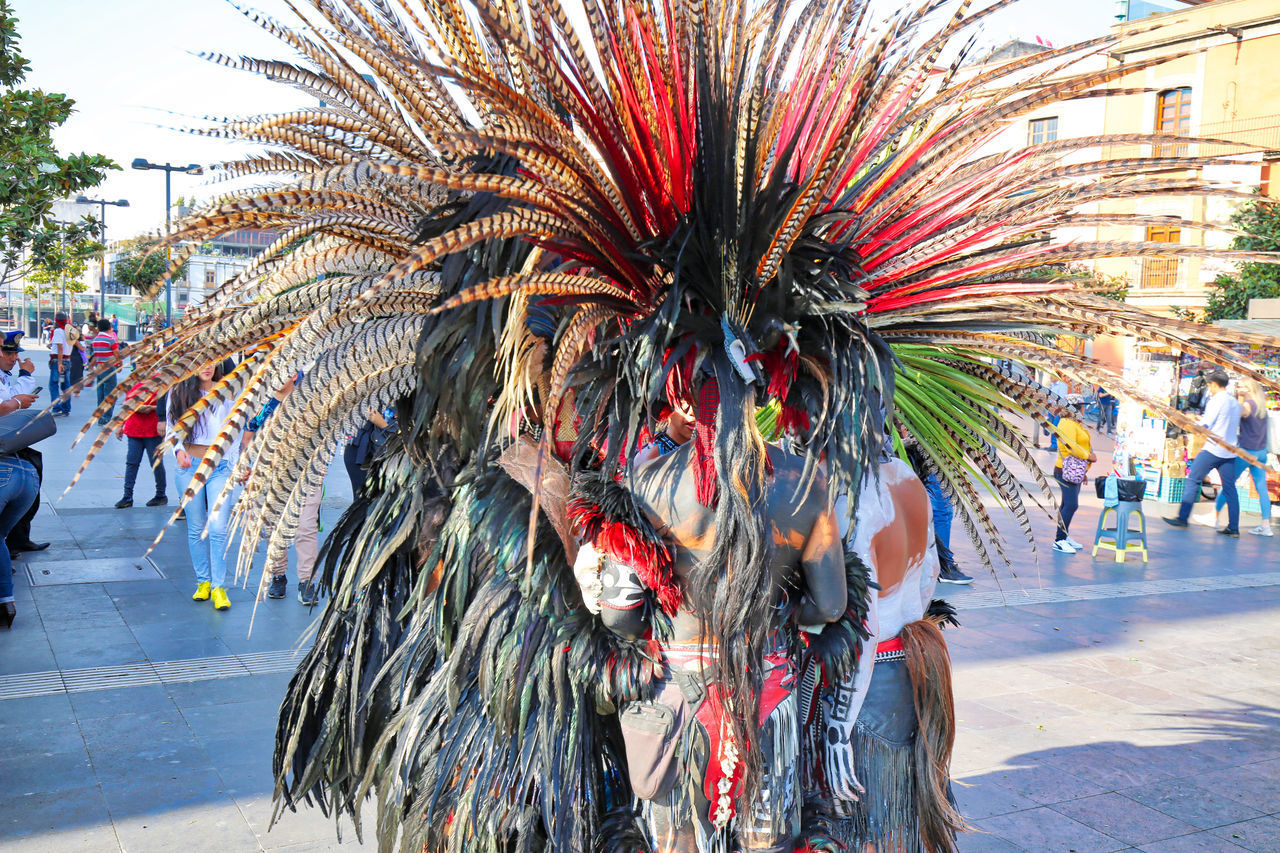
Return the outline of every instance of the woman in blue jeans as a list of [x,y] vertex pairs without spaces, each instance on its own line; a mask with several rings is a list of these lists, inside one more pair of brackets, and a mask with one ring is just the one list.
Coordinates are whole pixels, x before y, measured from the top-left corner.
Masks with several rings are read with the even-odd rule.
[[[226,573],[226,548],[229,519],[234,500],[228,498],[211,518],[210,511],[221,495],[239,455],[239,441],[232,441],[224,457],[209,475],[203,487],[186,506],[187,540],[197,584],[193,601],[212,601],[215,610],[226,610],[231,606],[225,587]],[[185,493],[201,460],[232,413],[234,399],[227,399],[205,410],[197,420],[183,442],[175,444],[174,457],[176,468],[175,477],[180,495]],[[222,366],[218,365],[206,368],[177,386],[168,395],[165,432],[172,440],[174,423],[204,395],[222,377]]]
[[[1272,536],[1271,517],[1271,506],[1266,479],[1268,411],[1266,405],[1266,398],[1257,382],[1250,378],[1242,378],[1237,384],[1237,397],[1241,405],[1241,414],[1237,445],[1255,460],[1241,472],[1242,459],[1236,461],[1237,474],[1250,473],[1260,500],[1261,523],[1248,531],[1254,535]],[[1227,502],[1226,488],[1234,488],[1234,484],[1225,484],[1219,491],[1215,504],[1215,519]]]
[[26,512],[35,499],[39,486],[39,482],[34,467],[29,463],[15,456],[0,456],[0,628],[10,629],[16,615],[11,556],[5,537]]

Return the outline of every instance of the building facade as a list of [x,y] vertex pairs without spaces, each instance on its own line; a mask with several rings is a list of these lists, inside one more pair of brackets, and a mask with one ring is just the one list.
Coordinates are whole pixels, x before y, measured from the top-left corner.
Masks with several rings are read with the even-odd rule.
[[[1273,71],[1280,53],[1280,0],[1216,0],[1116,24],[1114,31],[1125,39],[1107,58],[1112,67],[1134,66],[1158,58],[1160,64],[1138,68],[1111,84],[1134,92],[1106,99],[1105,132],[1111,134],[1158,133],[1180,134],[1252,145],[1253,152],[1228,145],[1198,144],[1186,152],[1194,156],[1233,154],[1231,164],[1203,166],[1203,176],[1223,187],[1253,189],[1272,198],[1280,197],[1280,173],[1274,172],[1280,161],[1280,76]],[[1125,277],[1131,284],[1129,301],[1160,313],[1203,308],[1209,283],[1230,269],[1217,259],[1148,257],[1143,259],[1101,260],[1095,266],[1100,273]],[[1108,201],[1102,212],[1162,216],[1226,225],[1241,200],[1189,195]],[[1097,236],[1103,240],[1144,240],[1195,246],[1225,246],[1230,236],[1181,226],[1171,223],[1100,227]],[[1182,148],[1157,144],[1111,146],[1103,155],[1109,158],[1156,156]],[[1172,179],[1187,175],[1186,170],[1169,172]]]

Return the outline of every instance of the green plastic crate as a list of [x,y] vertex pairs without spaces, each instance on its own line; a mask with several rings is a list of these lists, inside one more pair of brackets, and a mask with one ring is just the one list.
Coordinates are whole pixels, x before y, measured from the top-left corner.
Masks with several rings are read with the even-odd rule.
[[1161,477],[1158,498],[1159,502],[1172,503],[1180,503],[1183,498],[1186,481],[1185,477],[1166,477]]

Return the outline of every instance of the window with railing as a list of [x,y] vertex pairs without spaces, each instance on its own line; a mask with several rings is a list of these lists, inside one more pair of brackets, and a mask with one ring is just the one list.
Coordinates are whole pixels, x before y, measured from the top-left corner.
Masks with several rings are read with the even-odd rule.
[[[1141,280],[1141,287],[1145,289],[1168,289],[1176,286],[1180,259],[1160,257],[1144,257],[1143,262]],[[1173,226],[1154,226],[1146,228],[1146,241],[1156,243],[1180,243],[1180,228]]]
[[1028,145],[1035,145],[1058,140],[1058,116],[1030,120],[1028,127]]
[[[1160,134],[1181,135],[1190,135],[1191,124],[1192,91],[1189,86],[1160,92],[1158,98],[1155,131]],[[1153,156],[1179,156],[1185,152],[1187,146],[1180,144],[1153,145]]]

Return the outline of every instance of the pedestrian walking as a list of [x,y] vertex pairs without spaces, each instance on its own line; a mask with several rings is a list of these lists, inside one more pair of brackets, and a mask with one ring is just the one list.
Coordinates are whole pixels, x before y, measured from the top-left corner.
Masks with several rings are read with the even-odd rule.
[[[102,319],[97,322],[97,333],[90,343],[90,361],[93,368],[107,371],[96,376],[97,403],[100,407],[117,385],[117,371],[115,367],[106,370],[108,365],[112,365],[119,350],[118,340],[111,328],[110,320]],[[99,417],[97,423],[101,426],[107,425],[114,415],[114,403],[110,408]]]
[[[305,494],[300,511],[293,545],[296,555],[296,572],[298,587],[298,601],[310,606],[316,602],[319,592],[313,578],[319,550],[320,512],[323,491],[322,487]],[[256,434],[284,400],[293,392],[300,375],[287,383],[268,400],[261,411],[247,424],[241,451],[247,450]],[[270,568],[266,597],[272,599],[283,599],[287,593],[288,550]]]
[[[1049,389],[1050,393],[1061,403],[1065,402],[1068,395],[1069,389],[1067,384],[1061,376],[1056,376]],[[1058,434],[1050,431],[1049,436],[1049,449],[1052,451],[1058,451]],[[1060,416],[1053,415],[1049,415],[1050,422],[1055,426],[1059,425]]]
[[[1218,533],[1238,538],[1239,502],[1234,484],[1237,470],[1235,455],[1216,441],[1208,441],[1192,462],[1185,482],[1183,498],[1177,516],[1164,518],[1165,522],[1176,527],[1186,527],[1194,505],[1199,496],[1202,482],[1211,470],[1217,468],[1228,511],[1228,525]],[[1224,370],[1217,368],[1205,378],[1210,395],[1199,423],[1221,441],[1234,445],[1238,442],[1242,406],[1226,391],[1230,380]]]
[[1116,398],[1108,391],[1100,385],[1096,387],[1096,397],[1098,405],[1097,430],[1101,433],[1115,434],[1115,420]]
[[58,400],[70,387],[71,348],[68,341],[67,332],[68,323],[66,314],[59,312],[55,317],[49,338],[50,354],[50,377],[49,390],[51,399],[54,403],[52,407],[52,414],[56,417],[70,415],[70,400]]
[[[212,600],[215,610],[227,610],[231,604],[225,588],[226,568],[226,548],[229,519],[234,500],[226,499],[216,513],[211,511],[228,482],[231,470],[239,456],[239,442],[232,442],[223,458],[209,474],[203,487],[186,505],[187,539],[197,585],[193,601]],[[223,375],[220,364],[202,370],[175,387],[167,396],[166,435],[174,445],[175,479],[181,497],[190,486],[197,466],[230,416],[234,407],[234,399],[230,397],[208,408],[198,417],[184,441],[178,442],[173,430],[174,423],[210,390]]]
[[935,544],[939,560],[939,581],[966,586],[973,582],[973,578],[960,570],[951,551],[950,542],[954,511],[951,500],[944,493],[936,474],[928,472],[928,467],[923,454],[915,444],[907,444],[906,449],[909,462],[926,489],[930,501]]
[[[139,468],[144,458],[152,468],[155,482],[155,494],[145,505],[151,507],[167,505],[167,481],[163,457],[158,451],[163,435],[157,412],[157,399],[154,392],[147,396],[145,403],[133,412],[116,431],[116,439],[127,438],[128,445],[125,470],[123,497],[113,505],[119,509],[131,507],[133,503],[133,492]],[[136,399],[142,392],[143,384],[139,382],[130,388],[126,395],[126,400]]]
[[351,482],[353,497],[358,497],[366,481],[368,469],[386,440],[386,432],[391,426],[392,421],[379,412],[370,412],[368,420],[362,426],[349,440],[344,448],[343,457],[344,466]]
[[118,336],[119,332],[119,322],[118,317],[114,312],[110,317],[111,331]]
[[[1246,377],[1237,382],[1236,394],[1241,410],[1237,445],[1254,460],[1251,464],[1237,458],[1236,467],[1241,470],[1236,479],[1246,474],[1250,475],[1259,496],[1261,523],[1249,530],[1251,534],[1268,537],[1273,535],[1271,524],[1271,503],[1267,486],[1267,446],[1268,414],[1265,395],[1256,381]],[[1215,509],[1212,522],[1216,527],[1218,515],[1227,502],[1227,492],[1236,490],[1235,483],[1227,484],[1225,480],[1215,502]]]
[[[68,359],[69,371],[68,387],[74,387],[84,379],[84,369],[86,362],[86,350],[80,328],[74,324],[68,324],[65,330],[69,351]],[[81,394],[78,389],[73,392],[76,398]]]
[[1088,467],[1097,459],[1091,448],[1091,440],[1088,430],[1083,426],[1084,400],[1080,394],[1067,394],[1066,404],[1073,414],[1068,417],[1062,417],[1058,423],[1059,437],[1059,451],[1053,475],[1060,486],[1062,496],[1059,508],[1055,541],[1053,549],[1060,553],[1073,554],[1082,549],[1084,545],[1070,538],[1069,528],[1079,505],[1079,494],[1082,486],[1087,480]]

